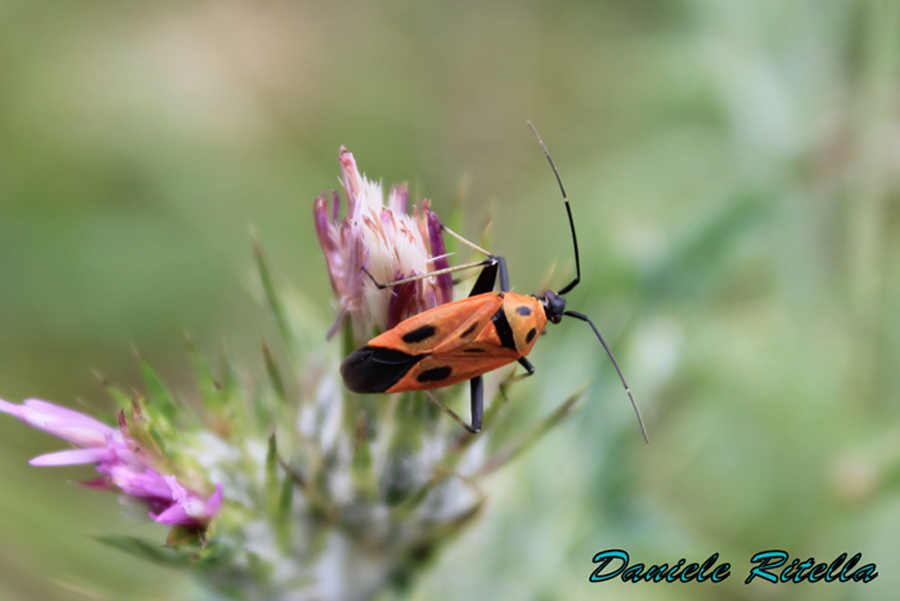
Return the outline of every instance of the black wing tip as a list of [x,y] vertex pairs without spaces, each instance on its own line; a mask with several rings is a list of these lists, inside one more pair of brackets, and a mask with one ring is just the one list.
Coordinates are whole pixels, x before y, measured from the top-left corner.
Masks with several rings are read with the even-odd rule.
[[410,368],[421,360],[425,355],[411,355],[404,352],[382,347],[374,347],[366,345],[349,354],[342,363],[340,370],[346,386],[351,391],[359,394],[378,393],[384,393],[395,384],[408,372]]

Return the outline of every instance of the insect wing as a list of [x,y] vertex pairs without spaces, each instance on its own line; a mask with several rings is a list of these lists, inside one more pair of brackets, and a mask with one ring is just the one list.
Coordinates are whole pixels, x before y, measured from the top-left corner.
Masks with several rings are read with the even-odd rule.
[[412,355],[429,353],[410,365],[408,370],[387,392],[393,392],[444,387],[470,379],[503,366],[517,359],[519,354],[514,350],[499,346],[492,318],[503,305],[503,295],[496,293],[487,293],[441,306],[409,319],[390,331],[370,341],[369,345],[393,344],[392,348]]
[[477,355],[467,354],[457,351],[447,354],[437,354],[426,357],[411,366],[405,375],[392,387],[386,391],[390,393],[414,390],[439,388],[462,382],[504,366],[514,361],[519,357],[517,353],[508,349],[493,347],[490,352]]
[[435,352],[439,349],[449,350],[473,341],[489,322],[491,317],[502,304],[502,297],[496,293],[487,293],[438,306],[430,310],[409,318],[392,329],[370,340],[368,346],[389,348],[412,355]]

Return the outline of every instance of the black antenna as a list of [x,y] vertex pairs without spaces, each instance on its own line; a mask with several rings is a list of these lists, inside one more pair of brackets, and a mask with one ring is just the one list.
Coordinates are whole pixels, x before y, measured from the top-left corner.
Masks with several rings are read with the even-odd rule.
[[642,417],[623,374],[611,350],[594,324],[586,315],[572,311],[565,311],[563,314],[589,323],[595,333],[609,356],[618,374],[632,405],[638,420],[642,434],[646,442],[649,443],[649,439],[646,430]]
[[563,197],[569,221],[573,242],[576,265],[576,276],[574,280],[560,290],[557,294],[564,295],[573,289],[580,281],[580,264],[579,251],[573,217],[567,195],[557,168],[544,142],[531,122],[527,121],[528,125],[536,136],[553,170]]

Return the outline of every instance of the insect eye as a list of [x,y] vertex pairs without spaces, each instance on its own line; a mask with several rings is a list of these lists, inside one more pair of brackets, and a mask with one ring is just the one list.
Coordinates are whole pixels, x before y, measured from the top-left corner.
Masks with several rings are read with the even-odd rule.
[[566,299],[552,291],[547,291],[544,295],[543,303],[547,314],[548,320],[555,324],[561,322],[566,305]]

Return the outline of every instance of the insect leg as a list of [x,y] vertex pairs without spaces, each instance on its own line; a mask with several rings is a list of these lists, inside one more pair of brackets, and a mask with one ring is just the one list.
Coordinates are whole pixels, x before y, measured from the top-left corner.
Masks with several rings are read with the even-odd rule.
[[504,400],[508,400],[506,396],[506,388],[512,384],[518,381],[531,376],[535,373],[535,369],[532,363],[522,356],[518,361],[519,364],[526,369],[526,373],[520,374],[510,378],[503,382],[499,385],[500,391],[504,398]]
[[480,429],[480,421],[479,419],[478,429],[475,429],[464,421],[461,417],[443,403],[429,390],[425,390],[426,397],[456,421],[468,431],[472,433],[477,433]]
[[490,258],[484,260],[460,265],[438,270],[385,283],[378,282],[370,272],[363,266],[362,270],[379,290],[422,279],[433,276],[469,269],[488,266],[497,263],[496,258]]
[[518,363],[524,367],[527,371],[527,373],[518,376],[512,381],[516,381],[532,375],[535,373],[535,369],[532,363],[524,357],[518,358]]
[[493,254],[489,252],[481,247],[458,234],[449,228],[442,224],[441,225],[441,229],[446,232],[459,241],[480,253],[488,257],[493,257]]
[[493,263],[486,265],[480,274],[469,295],[474,296],[492,291],[499,271],[500,287],[501,292],[509,292],[509,286],[508,275],[505,258],[501,256],[496,256],[491,259]]
[[494,286],[498,270],[499,262],[492,258],[493,262],[487,265],[483,268],[471,290],[469,297],[493,291]]
[[487,256],[492,265],[485,267],[472,289],[471,296],[492,291],[498,270],[500,278],[500,290],[504,292],[509,292],[509,282],[507,269],[505,259],[501,256],[496,256],[491,253],[454,232],[442,224],[441,229],[478,252]]
[[470,380],[471,412],[472,426],[466,428],[471,432],[476,433],[480,431],[482,423],[483,411],[483,377],[480,375]]

